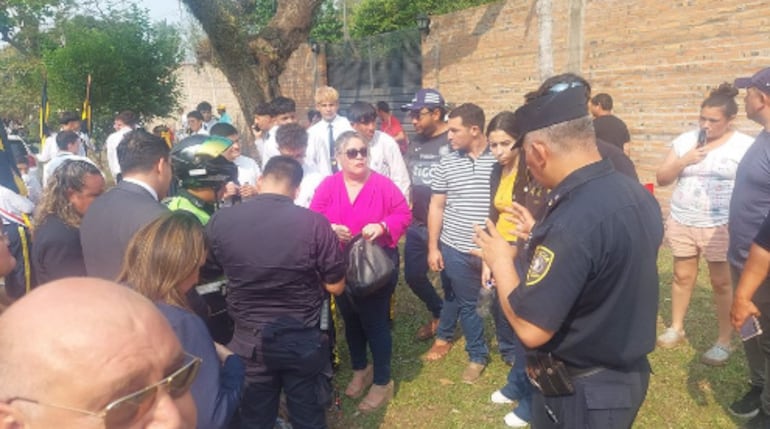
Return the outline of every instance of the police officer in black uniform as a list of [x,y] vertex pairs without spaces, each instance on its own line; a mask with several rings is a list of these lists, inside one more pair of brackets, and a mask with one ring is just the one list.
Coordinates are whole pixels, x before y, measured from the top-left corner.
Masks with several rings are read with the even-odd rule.
[[655,346],[658,291],[657,254],[663,232],[660,208],[655,199],[640,184],[617,172],[597,152],[594,131],[585,101],[586,89],[578,82],[552,82],[537,92],[537,97],[516,111],[516,118],[524,129],[521,141],[529,170],[536,180],[551,190],[542,219],[538,219],[523,249],[509,246],[488,221],[488,232],[477,227],[478,253],[492,269],[505,315],[528,350],[527,371],[536,389],[533,399],[533,428],[630,428],[646,395],[650,371],[647,355]]

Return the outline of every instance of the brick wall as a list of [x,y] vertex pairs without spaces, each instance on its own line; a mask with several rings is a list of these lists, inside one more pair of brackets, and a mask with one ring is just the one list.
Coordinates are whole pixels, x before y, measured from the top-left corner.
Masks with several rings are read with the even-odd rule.
[[[668,143],[681,132],[696,127],[700,104],[710,89],[725,81],[732,82],[735,77],[753,74],[757,69],[770,65],[770,12],[765,1],[640,0],[632,2],[621,0],[586,0],[582,28],[582,54],[578,55],[579,70],[567,70],[570,27],[569,1],[553,1],[553,22],[554,72],[574,71],[580,73],[592,83],[594,92],[609,92],[615,100],[615,113],[628,124],[632,137],[632,158],[643,182],[653,182],[655,171],[668,151]],[[525,36],[526,22],[532,0],[509,0],[450,14],[432,17],[431,33],[423,40],[423,86],[438,88],[450,103],[475,102],[484,108],[489,119],[500,110],[513,109],[520,105],[524,93],[537,88],[539,81],[537,63],[537,18],[532,20],[529,32]],[[745,118],[741,94],[737,100],[740,108],[735,127],[754,136],[760,128]],[[655,190],[662,206],[667,211],[671,187]]]

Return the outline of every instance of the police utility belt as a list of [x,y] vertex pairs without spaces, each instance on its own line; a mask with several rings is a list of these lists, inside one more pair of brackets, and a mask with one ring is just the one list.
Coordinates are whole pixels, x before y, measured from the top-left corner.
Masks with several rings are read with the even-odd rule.
[[527,354],[526,359],[526,372],[531,384],[547,397],[564,396],[573,394],[575,390],[573,383],[573,379],[584,377],[598,373],[605,369],[604,367],[577,368],[568,366],[563,362],[549,353],[533,352]]

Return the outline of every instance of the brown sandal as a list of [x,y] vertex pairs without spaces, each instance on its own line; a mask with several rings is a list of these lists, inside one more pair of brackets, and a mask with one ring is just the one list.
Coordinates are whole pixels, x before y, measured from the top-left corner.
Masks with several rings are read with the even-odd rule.
[[433,338],[436,334],[438,327],[439,323],[439,319],[431,319],[430,321],[423,325],[417,330],[416,335],[416,339],[422,341],[427,340]]
[[[423,359],[430,362],[435,361],[441,360],[448,354],[452,347],[454,343],[448,341],[442,340],[436,340],[431,348],[423,355]],[[443,344],[438,343],[442,342]]]
[[365,389],[371,385],[373,381],[373,365],[369,365],[363,370],[354,371],[352,378],[345,390],[345,395],[351,398],[355,399],[359,397],[363,394]]
[[387,385],[372,385],[366,397],[359,403],[358,410],[365,413],[376,411],[384,406],[393,398],[394,390],[394,383],[392,379]]

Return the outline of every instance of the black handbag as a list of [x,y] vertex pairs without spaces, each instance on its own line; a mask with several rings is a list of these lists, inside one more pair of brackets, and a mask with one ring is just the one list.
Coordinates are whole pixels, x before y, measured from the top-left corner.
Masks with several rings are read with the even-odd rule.
[[346,291],[356,297],[365,297],[381,289],[391,281],[396,269],[394,262],[382,247],[365,239],[360,234],[353,237],[346,247],[347,266],[346,277]]

